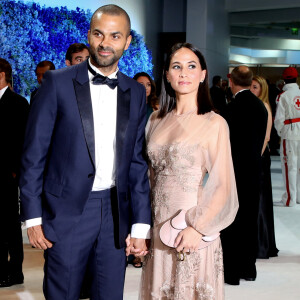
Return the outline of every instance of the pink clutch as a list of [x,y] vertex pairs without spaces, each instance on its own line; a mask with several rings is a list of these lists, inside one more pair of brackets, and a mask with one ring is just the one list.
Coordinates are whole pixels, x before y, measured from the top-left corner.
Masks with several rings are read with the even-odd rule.
[[[172,248],[174,248],[174,243],[176,238],[180,231],[181,231],[187,227],[187,225],[185,221],[185,216],[186,212],[185,210],[181,210],[179,214],[170,220],[163,224],[161,228],[159,233],[161,241],[166,245]],[[218,232],[219,233],[209,236],[203,236],[201,241],[199,245],[199,249],[205,248],[206,247],[210,245],[215,239],[219,237],[220,233]]]

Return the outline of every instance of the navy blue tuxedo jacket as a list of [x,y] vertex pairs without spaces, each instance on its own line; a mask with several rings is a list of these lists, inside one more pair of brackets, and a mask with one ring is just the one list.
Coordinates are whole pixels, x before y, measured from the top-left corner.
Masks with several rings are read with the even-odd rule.
[[[78,65],[45,73],[42,84],[37,93],[29,114],[23,151],[20,183],[22,220],[26,220],[38,217],[42,217],[43,226],[46,238],[54,242],[60,239],[71,230],[75,223],[79,221],[81,215],[92,188],[95,172],[95,149],[93,115],[87,65],[87,61]],[[151,224],[151,214],[147,173],[147,164],[143,156],[144,147],[144,132],[146,120],[146,106],[145,91],[143,86],[120,72],[118,72],[117,112],[116,143],[116,195],[113,199],[113,209],[117,247],[124,247],[126,237],[130,230],[132,224],[139,223]]]

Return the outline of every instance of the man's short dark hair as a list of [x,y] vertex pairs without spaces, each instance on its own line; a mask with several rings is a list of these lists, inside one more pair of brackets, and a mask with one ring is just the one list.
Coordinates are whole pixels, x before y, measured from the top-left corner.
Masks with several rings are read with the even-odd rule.
[[2,58],[0,58],[0,72],[4,72],[5,74],[5,79],[7,83],[12,82],[12,68],[8,61]]
[[214,86],[218,84],[219,84],[219,83],[222,78],[221,76],[217,75],[213,77],[212,82]]
[[234,84],[243,87],[247,87],[251,86],[252,82],[253,74],[251,70],[248,67],[244,66],[239,66],[237,67],[236,67],[232,70],[230,78]]
[[39,62],[37,66],[36,67],[35,72],[36,72],[38,67],[44,67],[48,66],[49,68],[49,70],[55,70],[55,64],[54,66],[53,62],[45,60],[46,61],[43,61]]
[[131,35],[130,34],[131,28],[131,23],[130,18],[126,11],[117,5],[109,4],[110,5],[105,5],[100,7],[96,10],[92,16],[90,24],[90,30],[93,21],[96,17],[97,14],[100,13],[115,16],[121,16],[121,15],[125,17],[127,21],[128,25],[128,31],[127,36]]
[[72,61],[72,54],[81,52],[85,49],[89,50],[87,46],[85,44],[81,43],[74,43],[72,44],[71,44],[67,50],[65,59],[70,61],[71,63]]

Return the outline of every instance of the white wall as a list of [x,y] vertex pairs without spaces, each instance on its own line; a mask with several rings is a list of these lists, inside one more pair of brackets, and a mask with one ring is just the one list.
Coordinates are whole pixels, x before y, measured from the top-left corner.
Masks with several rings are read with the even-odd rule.
[[216,75],[224,77],[228,74],[229,49],[230,43],[229,30],[228,15],[225,9],[225,0],[187,0],[187,41],[196,45],[201,51],[205,57],[208,67],[209,77],[211,78]]

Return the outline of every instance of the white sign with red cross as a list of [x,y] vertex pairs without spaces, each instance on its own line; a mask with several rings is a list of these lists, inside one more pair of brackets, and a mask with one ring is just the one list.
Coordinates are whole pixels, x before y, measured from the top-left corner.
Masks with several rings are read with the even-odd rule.
[[300,110],[300,96],[296,96],[294,99],[294,107],[298,110]]

